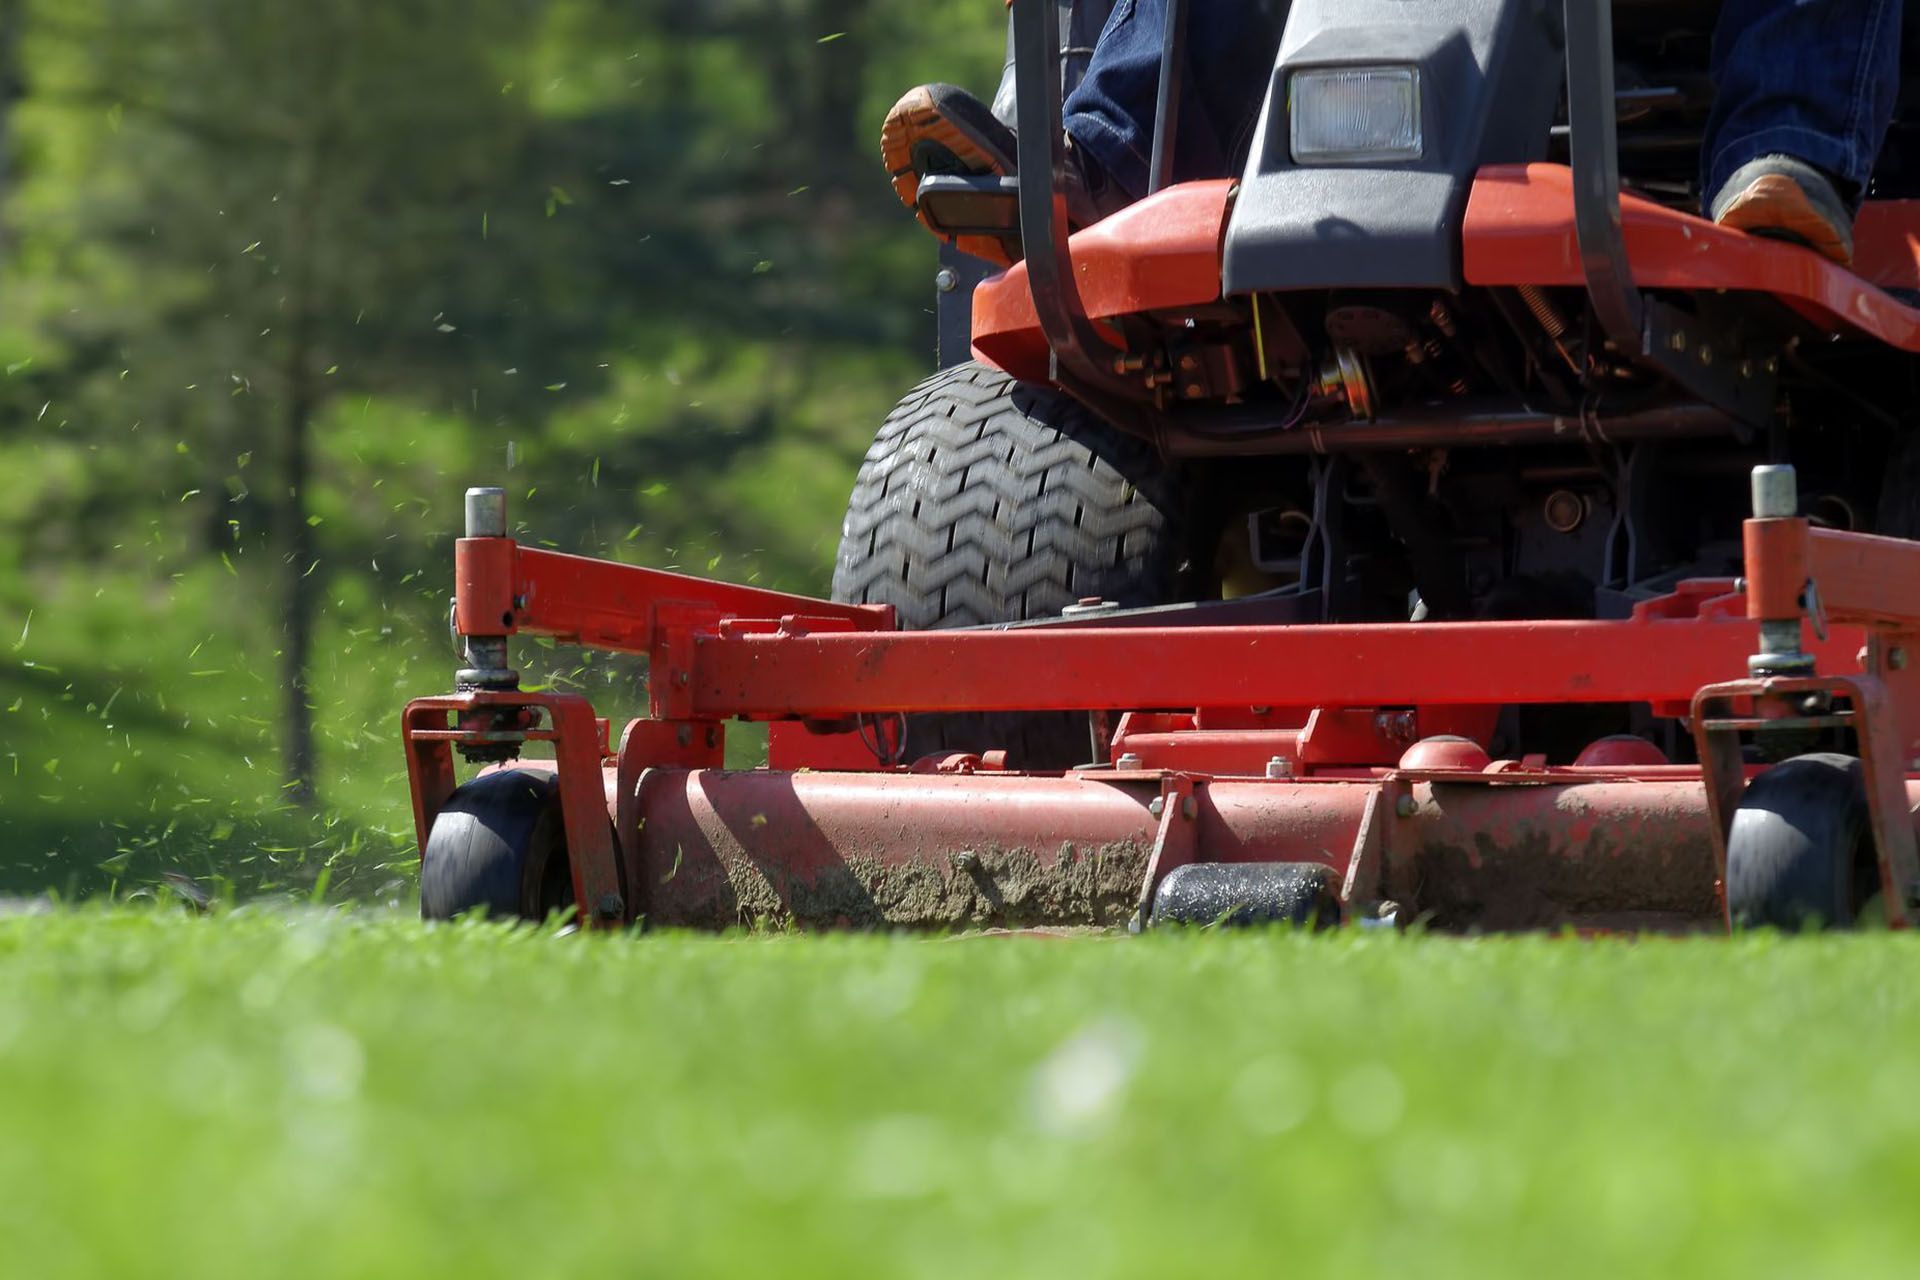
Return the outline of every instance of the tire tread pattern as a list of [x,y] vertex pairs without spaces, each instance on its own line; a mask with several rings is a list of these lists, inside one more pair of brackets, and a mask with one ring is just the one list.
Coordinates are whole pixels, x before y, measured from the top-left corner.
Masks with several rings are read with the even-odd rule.
[[[1063,608],[1095,595],[1131,607],[1176,601],[1192,575],[1186,547],[1191,485],[1183,469],[1168,465],[1149,442],[1124,434],[1059,392],[1018,381],[977,363],[966,363],[931,376],[903,398],[881,426],[858,475],[843,528],[832,588],[837,601],[893,604],[907,630],[939,629],[1057,617]],[[908,756],[939,750],[1007,749],[1014,767],[1065,768],[1089,755],[1084,715],[917,716],[909,727]]]

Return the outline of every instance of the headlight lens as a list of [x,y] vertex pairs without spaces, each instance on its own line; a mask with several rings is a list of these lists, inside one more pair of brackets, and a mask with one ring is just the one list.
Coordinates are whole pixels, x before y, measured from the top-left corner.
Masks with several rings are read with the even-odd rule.
[[1372,68],[1332,68],[1295,71],[1290,78],[1291,149],[1295,163],[1364,163],[1421,158],[1423,151],[1418,70],[1409,66]]

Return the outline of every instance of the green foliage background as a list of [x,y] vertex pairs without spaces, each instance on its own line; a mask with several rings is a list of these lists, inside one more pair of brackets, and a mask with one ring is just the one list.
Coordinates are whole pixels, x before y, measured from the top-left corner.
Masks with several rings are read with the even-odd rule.
[[[396,716],[406,697],[445,689],[453,665],[443,626],[462,488],[504,481],[527,537],[572,550],[816,592],[826,588],[844,497],[875,423],[930,363],[932,246],[896,205],[876,157],[880,115],[907,84],[943,78],[990,91],[1000,62],[1004,9],[986,0],[309,0],[0,0],[0,736],[0,893],[139,888],[169,871],[231,880],[236,889],[401,895],[411,858]],[[311,586],[318,804],[292,802],[278,747],[286,697],[284,583]],[[544,679],[595,689],[615,716],[635,707],[634,669],[537,651],[522,661]],[[310,420],[308,478],[288,494],[289,423]]]

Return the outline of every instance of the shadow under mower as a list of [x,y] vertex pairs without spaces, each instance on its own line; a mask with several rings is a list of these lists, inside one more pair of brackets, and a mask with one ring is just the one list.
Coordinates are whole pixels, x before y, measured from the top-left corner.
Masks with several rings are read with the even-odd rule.
[[[576,906],[589,926],[1024,927],[1272,921],[1422,923],[1441,929],[1666,929],[1910,923],[1920,882],[1912,816],[1920,778],[1920,460],[1911,407],[1920,329],[1920,205],[1903,200],[1908,137],[1898,125],[1858,226],[1854,268],[1692,216],[1712,4],[1445,0],[1411,23],[1399,0],[1295,0],[1244,177],[1178,184],[1165,110],[1147,199],[1073,235],[1063,221],[1058,12],[1052,0],[1013,4],[1020,179],[929,178],[922,204],[951,235],[997,235],[1018,262],[1000,274],[943,269],[941,307],[970,306],[970,351],[909,394],[881,428],[850,502],[830,601],[543,551],[511,539],[502,490],[471,489],[456,557],[457,693],[410,703],[404,727],[428,918],[479,910],[535,919]],[[647,656],[646,712],[619,733],[580,695],[520,690],[508,653],[516,634]],[[724,768],[726,723],[770,722],[768,767]],[[1186,7],[1175,3],[1162,67],[1162,102],[1176,102]],[[460,786],[454,754],[484,767]]]

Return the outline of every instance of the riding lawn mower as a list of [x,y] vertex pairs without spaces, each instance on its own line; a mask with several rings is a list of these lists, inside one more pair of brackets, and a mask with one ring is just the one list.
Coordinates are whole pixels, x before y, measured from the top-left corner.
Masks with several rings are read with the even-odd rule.
[[[1012,15],[1018,177],[930,176],[918,194],[925,220],[955,237],[995,237],[1016,265],[993,273],[948,251],[939,278],[945,367],[899,402],[859,469],[829,599],[812,599],[543,550],[511,539],[502,490],[470,489],[456,559],[455,626],[467,656],[452,695],[415,700],[403,716],[427,917],[577,915],[587,927],[1099,928],[1257,922],[1612,931],[1910,924],[1920,903],[1920,443],[1913,409],[1920,324],[1920,203],[1905,201],[1907,135],[1897,124],[1859,220],[1851,270],[1802,247],[1719,228],[1693,213],[1714,4],[1641,0],[1294,0],[1244,175],[1171,183],[1187,4],[1170,6],[1150,195],[1070,235],[1065,213],[1060,16],[1055,0],[1015,0]],[[577,694],[521,689],[508,653],[518,635],[646,657],[646,712],[619,730]],[[766,767],[724,767],[729,721],[769,723]]]

